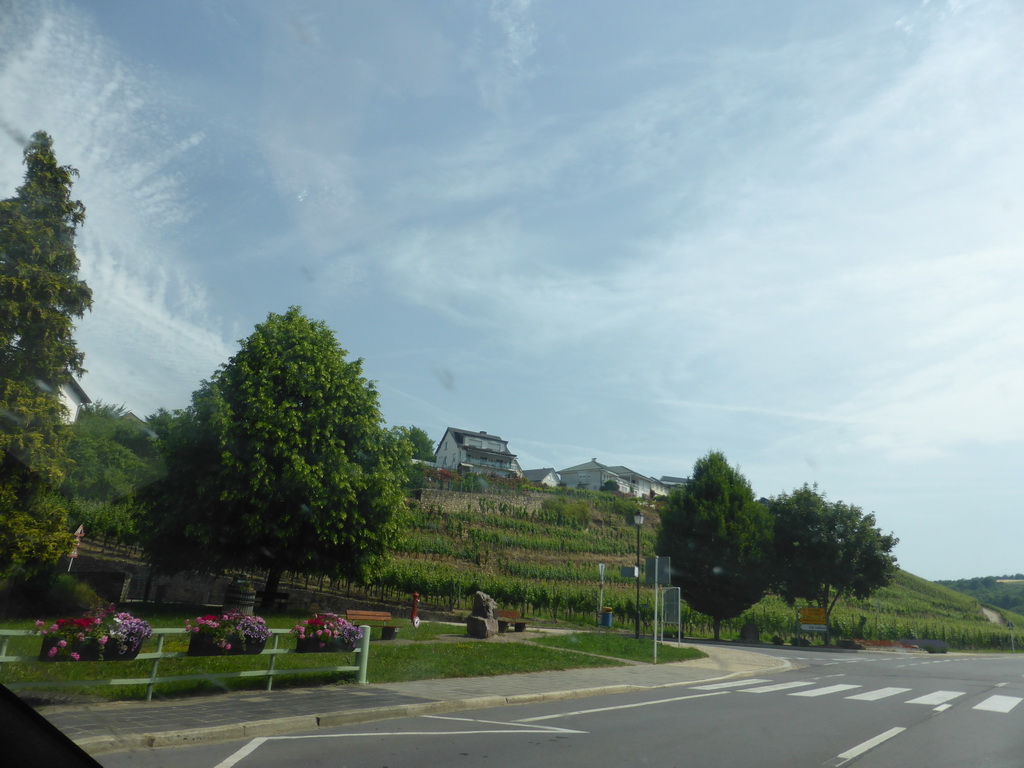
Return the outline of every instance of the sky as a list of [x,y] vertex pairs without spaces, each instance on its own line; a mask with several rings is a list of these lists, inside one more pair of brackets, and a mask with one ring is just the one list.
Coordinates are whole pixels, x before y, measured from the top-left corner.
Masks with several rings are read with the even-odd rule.
[[257,323],[294,305],[330,326],[377,387],[387,424],[420,426],[437,442],[447,427],[486,431],[504,438],[523,468],[564,468],[593,459],[653,476],[688,476],[697,458],[718,449],[747,476],[757,496],[773,496],[813,482],[831,498],[860,506],[901,540],[895,551],[902,568],[930,580],[1024,572],[1024,517],[1020,502],[1024,432],[1024,141],[1024,6],[1016,0],[800,0],[785,4],[742,1],[478,0],[303,2],[0,0],[0,196],[10,196],[23,179],[22,144],[37,129],[53,135],[58,160],[80,170],[72,192],[88,209],[76,246],[95,306],[76,326],[88,396],[144,414],[187,406],[192,392],[235,352]]

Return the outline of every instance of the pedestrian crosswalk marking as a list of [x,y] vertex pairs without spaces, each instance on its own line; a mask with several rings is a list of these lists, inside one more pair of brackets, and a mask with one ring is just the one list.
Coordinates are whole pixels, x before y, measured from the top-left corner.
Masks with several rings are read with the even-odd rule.
[[772,692],[807,686],[816,685],[811,680],[804,682],[794,682],[744,689],[740,692],[761,693]]
[[913,689],[907,688],[889,687],[879,689],[845,697],[850,700],[869,701],[874,701],[911,691]]
[[748,679],[712,684],[692,687],[695,690],[717,690],[727,688],[744,686],[768,682],[768,679],[752,678],[754,679]]
[[1016,707],[1023,699],[1016,697],[998,695],[994,695],[983,701],[972,708],[976,710],[1004,713],[1008,713]]
[[791,696],[804,697],[814,697],[827,695],[864,687],[860,685],[846,684],[838,684],[807,691],[803,691],[787,694]]
[[940,705],[964,695],[965,692],[939,690],[908,701],[907,704]]

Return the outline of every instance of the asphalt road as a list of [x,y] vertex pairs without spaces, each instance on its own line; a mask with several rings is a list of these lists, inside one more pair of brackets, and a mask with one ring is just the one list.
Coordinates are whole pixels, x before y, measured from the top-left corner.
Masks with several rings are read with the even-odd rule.
[[198,768],[266,768],[283,765],[412,768],[486,764],[496,768],[600,766],[745,766],[791,768],[795,766],[981,767],[1022,768],[1024,758],[1024,657],[1007,655],[919,655],[863,653],[819,653],[785,649],[768,651],[792,660],[798,668],[781,674],[716,683],[659,688],[644,692],[457,713],[452,715],[398,719],[302,735],[99,757],[103,766],[188,766]]

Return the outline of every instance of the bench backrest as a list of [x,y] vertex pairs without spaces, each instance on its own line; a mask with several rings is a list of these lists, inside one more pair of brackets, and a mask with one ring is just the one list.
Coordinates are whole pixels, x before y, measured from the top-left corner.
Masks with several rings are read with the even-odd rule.
[[503,619],[517,619],[521,618],[521,613],[517,611],[503,610],[498,610],[497,613],[498,618]]
[[358,610],[350,610],[345,612],[347,620],[351,622],[368,621],[390,621],[393,615],[389,612],[368,611]]

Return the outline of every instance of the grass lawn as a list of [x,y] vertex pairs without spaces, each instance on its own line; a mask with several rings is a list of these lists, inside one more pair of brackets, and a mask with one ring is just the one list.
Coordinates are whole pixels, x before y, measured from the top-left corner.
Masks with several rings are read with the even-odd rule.
[[[424,621],[417,629],[410,622],[400,620],[398,638],[416,641],[410,645],[378,641],[380,628],[373,629],[369,665],[369,682],[376,683],[491,675],[591,667],[618,666],[620,662],[522,643],[488,643],[479,641],[437,642],[438,636],[464,634],[464,627]],[[151,660],[115,662],[35,663],[0,664],[0,682],[66,681],[148,677]],[[164,659],[160,663],[160,677],[265,669],[269,661],[266,656],[235,656]],[[177,681],[157,684],[155,695],[160,698],[213,693],[217,691],[264,688],[264,678]],[[278,670],[355,664],[356,654],[289,654],[276,657]],[[61,688],[59,690],[112,700],[141,699],[145,694],[145,685]],[[355,678],[352,673],[326,672],[275,677],[274,688],[344,682]],[[34,636],[10,638],[9,655],[33,656],[38,653],[40,639]],[[183,627],[185,619],[198,615],[194,612],[144,616],[156,627]],[[306,615],[273,615],[265,617],[272,628],[289,628]],[[164,651],[183,652],[188,647],[186,635],[166,637]],[[34,625],[31,621],[3,622],[2,629],[29,629]],[[281,648],[293,647],[292,637],[283,635],[279,641]],[[144,644],[143,651],[155,651],[156,643],[152,639]]]
[[[543,645],[637,661],[653,662],[653,641],[649,638],[636,639],[629,636],[607,633],[584,632],[565,635],[543,637],[535,642]],[[658,663],[665,663],[683,661],[707,657],[702,651],[691,648],[679,648],[663,644],[658,647]]]

